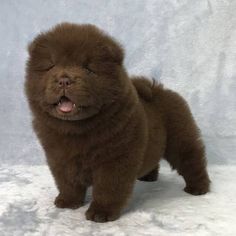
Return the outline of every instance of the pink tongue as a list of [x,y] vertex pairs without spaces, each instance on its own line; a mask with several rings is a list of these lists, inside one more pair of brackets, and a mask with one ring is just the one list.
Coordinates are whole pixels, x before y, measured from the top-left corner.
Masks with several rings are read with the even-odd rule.
[[58,106],[59,110],[63,112],[71,112],[73,108],[73,103],[70,101],[62,101]]

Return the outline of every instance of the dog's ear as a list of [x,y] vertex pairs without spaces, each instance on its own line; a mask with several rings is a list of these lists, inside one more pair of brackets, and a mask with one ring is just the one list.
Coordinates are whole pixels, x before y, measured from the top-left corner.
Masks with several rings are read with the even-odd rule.
[[29,43],[27,48],[28,50],[29,55],[32,55],[35,50],[36,50],[37,46],[39,43],[42,37],[42,34],[37,35],[30,43]]
[[28,44],[27,48],[29,55],[32,55],[32,53],[34,50],[36,46],[36,43],[34,39],[33,41]]
[[28,66],[32,67],[34,70],[35,71],[42,71],[40,72],[46,71],[50,68],[55,65],[54,62],[53,58],[54,58],[49,46],[47,44],[47,40],[44,36],[43,38],[42,34],[38,36],[30,43],[29,42],[28,49],[29,57],[28,62]]
[[95,50],[94,54],[98,54],[101,59],[105,61],[107,60],[108,61],[116,63],[120,65],[122,65],[124,58],[124,51],[121,44],[114,39],[113,37],[109,36],[106,32],[91,24],[84,24],[86,25],[81,25],[81,27],[89,36],[91,33],[91,37],[93,37],[93,42],[96,42],[96,47],[97,47],[102,50]]
[[44,51],[46,48],[47,50],[47,45],[48,43],[47,38],[46,38],[44,33],[41,33],[32,40],[34,41],[31,41],[28,45],[28,51],[29,55],[32,55],[35,51],[39,49],[39,50]]
[[122,65],[124,58],[124,51],[121,45],[118,43],[114,41],[115,42],[111,42],[113,43],[107,45],[107,49],[109,54],[111,55],[114,62],[120,65]]
[[124,51],[121,45],[113,39],[112,40],[107,42],[107,43],[102,45],[102,57],[106,62],[106,60],[110,61],[119,65],[122,65],[124,58]]

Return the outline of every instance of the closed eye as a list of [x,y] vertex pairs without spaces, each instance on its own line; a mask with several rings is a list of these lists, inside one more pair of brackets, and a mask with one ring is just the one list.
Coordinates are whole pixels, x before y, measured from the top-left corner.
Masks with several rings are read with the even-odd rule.
[[95,71],[91,69],[88,65],[84,65],[83,67],[86,72],[86,73],[91,74],[95,74]]
[[35,69],[40,72],[45,72],[49,71],[56,66],[53,64],[49,66],[44,68],[41,68]]
[[45,71],[48,71],[55,67],[55,65],[53,63],[52,65],[46,68]]

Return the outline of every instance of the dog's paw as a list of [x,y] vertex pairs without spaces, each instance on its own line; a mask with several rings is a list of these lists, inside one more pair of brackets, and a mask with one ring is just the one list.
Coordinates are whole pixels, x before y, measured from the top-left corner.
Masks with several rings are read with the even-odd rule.
[[91,205],[87,211],[86,212],[86,219],[89,220],[96,222],[105,223],[103,222],[113,221],[119,218],[120,214],[113,211],[109,209],[101,209],[103,208],[93,206],[93,204],[91,204]]
[[207,193],[208,191],[209,193],[209,186],[207,185],[201,185],[203,186],[199,185],[201,186],[186,186],[184,189],[184,191],[190,194],[195,195],[202,195]]
[[55,199],[54,204],[57,206],[55,207],[61,208],[65,208],[76,209],[82,206],[83,204],[83,202],[79,201],[66,198],[59,194]]

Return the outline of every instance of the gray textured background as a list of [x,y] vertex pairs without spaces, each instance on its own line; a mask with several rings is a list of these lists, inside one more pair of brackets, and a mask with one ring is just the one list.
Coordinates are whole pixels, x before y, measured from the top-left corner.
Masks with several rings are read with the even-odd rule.
[[45,1],[41,0],[33,1],[28,0],[20,1],[2,0],[0,4],[0,83],[1,87],[0,98],[0,164],[39,164],[44,162],[43,152],[32,131],[30,122],[31,118],[23,92],[24,73],[25,63],[27,56],[26,48],[28,43],[41,31],[45,30],[57,23],[65,21],[81,23],[92,23],[102,28],[120,41],[126,50],[125,64],[130,74],[134,74],[152,76],[161,81],[168,87],[172,88],[181,93],[188,101],[199,125],[202,130],[203,137],[206,143],[209,163],[235,163],[236,143],[236,17],[236,0],[184,0],[180,1],[174,0],[145,1],[141,0],[131,1],[90,1],[60,0],[56,1],[50,0]]

